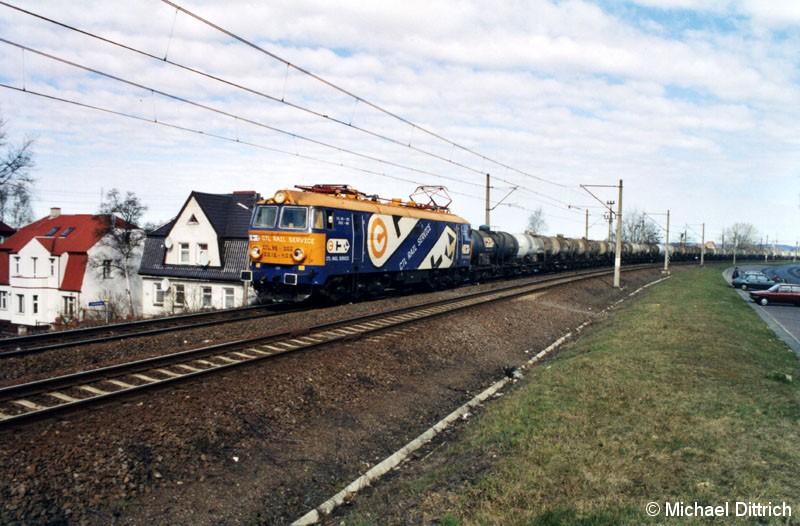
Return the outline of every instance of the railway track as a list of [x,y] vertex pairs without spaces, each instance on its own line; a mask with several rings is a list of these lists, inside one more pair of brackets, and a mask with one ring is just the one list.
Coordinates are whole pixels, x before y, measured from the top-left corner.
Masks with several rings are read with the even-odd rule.
[[[79,409],[102,401],[121,397],[255,362],[365,336],[382,331],[398,330],[405,325],[489,302],[505,300],[578,281],[612,274],[613,270],[603,269],[565,275],[552,276],[536,282],[508,286],[500,289],[470,294],[459,298],[444,300],[308,327],[301,330],[195,349],[28,383],[0,388],[0,426],[6,427],[34,419],[48,417]],[[654,267],[651,265],[630,266],[622,270],[631,271]]]
[[169,332],[209,326],[237,321],[244,321],[274,315],[277,307],[261,305],[228,310],[187,314],[166,318],[147,319],[133,322],[108,325],[0,339],[0,359],[28,355],[61,348],[113,341],[135,337],[147,336]]

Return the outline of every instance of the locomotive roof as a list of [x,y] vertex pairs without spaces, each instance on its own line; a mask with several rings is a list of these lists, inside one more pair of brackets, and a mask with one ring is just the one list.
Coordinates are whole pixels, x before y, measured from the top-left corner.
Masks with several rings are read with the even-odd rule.
[[[299,190],[280,190],[286,197],[285,201],[279,204],[291,204],[305,206],[319,206],[336,209],[367,212],[432,220],[468,224],[468,221],[446,210],[431,208],[412,202],[403,202],[399,199],[390,201],[380,199],[375,196],[367,196],[359,192],[339,193],[333,194]],[[274,197],[259,201],[259,204],[277,204]]]

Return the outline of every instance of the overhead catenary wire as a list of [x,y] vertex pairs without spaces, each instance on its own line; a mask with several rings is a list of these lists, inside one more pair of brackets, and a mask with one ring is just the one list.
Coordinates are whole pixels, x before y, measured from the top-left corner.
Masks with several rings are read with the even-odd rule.
[[[4,83],[0,86],[53,100],[72,104],[77,106],[162,125],[172,128],[235,142],[247,144],[271,151],[345,167],[371,174],[420,185],[426,184],[418,181],[412,181],[377,171],[354,167],[301,154],[297,151],[293,152],[242,141],[238,137],[232,138],[204,131],[160,121],[157,117],[154,97],[157,95],[230,118],[260,127],[320,146],[389,166],[429,176],[482,188],[482,185],[453,177],[405,165],[338,146],[282,129],[179,96],[90,67],[0,37],[0,42],[16,47],[51,60],[65,64],[148,92],[153,100],[153,115],[152,119],[55,96],[33,91],[29,89],[21,89]],[[520,187],[520,189],[541,197],[563,204],[556,199],[525,187]],[[480,199],[474,195],[453,193],[474,199]]]
[[[285,93],[286,85],[284,85],[284,94],[280,99],[263,92],[168,59],[168,54],[174,32],[175,20],[173,19],[166,53],[163,58],[139,49],[13,5],[1,0],[0,4],[44,21],[102,42],[181,69],[186,71],[246,92],[338,124],[399,146],[406,147],[420,153],[469,171],[483,175],[486,170],[474,168],[446,157],[412,145],[411,138],[415,129],[431,134],[451,145],[453,149],[462,148],[456,143],[434,134],[428,130],[390,112],[299,67],[203,19],[201,21],[231,37],[252,46],[271,57],[287,65],[287,81],[289,68],[294,68],[354,98],[353,116],[359,101],[413,126],[407,143],[378,132],[352,124],[352,116],[349,123],[329,115],[286,100]],[[552,201],[558,204],[549,204],[558,208],[566,208],[568,203],[494,175],[494,179],[512,186],[518,186],[532,195]],[[450,178],[425,171],[419,172],[478,187],[483,185],[459,179]],[[500,164],[507,169],[522,173],[512,167]],[[496,162],[484,156],[480,156],[483,161]],[[187,12],[181,8],[176,7],[176,17],[178,11]],[[551,182],[545,179],[531,176],[545,182]],[[348,151],[332,145],[328,147]],[[155,99],[153,110],[155,121]],[[196,17],[196,15],[186,12],[191,16]],[[152,96],[154,90],[149,88]],[[556,184],[567,189],[564,185]]]
[[[255,89],[247,87],[200,70],[168,59],[166,55],[162,58],[142,50],[53,19],[18,7],[0,0],[0,4],[61,27],[120,48],[170,65],[260,97],[288,106],[292,108],[344,126],[396,145],[411,149],[417,152],[475,173],[483,175],[484,170],[472,167],[452,160],[425,149],[408,144],[378,132],[352,124],[352,120],[347,122],[322,112],[317,111],[299,104],[288,101],[285,97],[286,83],[284,83],[284,95],[279,98]],[[358,101],[367,102],[356,96],[356,104]],[[172,39],[172,33],[170,33],[170,45]]]
[[428,135],[451,145],[455,148],[471,154],[485,161],[527,177],[546,183],[565,188],[570,187],[529,173],[496,160],[458,143],[413,122],[334,83],[273,53],[242,37],[210,21],[170,0],[160,0],[164,3],[182,12],[200,22],[279,62],[286,64],[287,68],[291,68],[309,77],[378,111],[411,127],[411,132],[418,130]]
[[[26,90],[0,82],[0,87],[51,100],[118,116],[158,125],[211,138],[223,140],[270,151],[331,165],[338,166],[356,171],[418,185],[423,185],[424,183],[392,175],[385,172],[380,172],[363,168],[346,165],[295,152],[291,152],[277,148],[229,137],[168,122],[145,118],[137,115],[85,103],[31,90]],[[478,200],[478,197],[450,190],[452,194]]]
[[[93,68],[40,51],[0,37],[0,42],[21,48],[38,55],[133,87],[179,102],[204,110],[244,122],[320,146],[331,149],[375,162],[418,173],[475,186],[480,185],[445,175],[404,165],[338,146],[279,128],[268,124],[251,119],[183,97],[172,94]],[[147,122],[160,123],[154,114],[153,119],[138,118]],[[79,104],[87,108],[102,109],[97,106],[86,104]],[[125,116],[125,113],[112,110],[108,112]],[[68,101],[63,98],[52,96],[53,100]],[[3,87],[16,88],[3,83]],[[190,130],[180,126],[172,126],[181,129]],[[32,93],[29,89],[20,91]],[[283,153],[288,153],[282,150],[274,150]],[[290,155],[299,155],[294,153]]]
[[[569,187],[526,173],[475,152],[428,130],[336,85],[265,50],[203,19],[201,21],[230,36],[286,64],[288,73],[289,68],[293,68],[353,98],[353,114],[349,122],[334,118],[323,113],[285,100],[285,96],[280,100],[268,94],[204,72],[168,59],[169,48],[162,58],[121,43],[17,7],[0,0],[0,4],[45,21],[107,43],[170,65],[264,98],[285,104],[293,108],[348,127],[400,146],[409,146],[400,141],[369,129],[353,125],[352,120],[359,102],[363,103],[411,126],[410,136],[416,129],[451,144],[452,149],[461,149],[479,157],[484,161],[497,164],[509,170],[527,175],[539,180],[569,189]],[[383,164],[429,176],[478,187],[483,186],[460,178],[449,177],[445,175],[404,165],[307,137],[238,115],[177,96],[91,68],[50,55],[0,38],[2,42],[20,47],[23,54],[25,50],[77,67],[93,73],[149,91],[153,100],[153,122],[159,124],[155,110],[155,98],[156,94],[234,119],[237,123],[241,121],[261,127],[321,146]],[[539,198],[551,201],[543,204],[568,210],[567,203],[543,193],[495,176],[494,178],[509,185],[518,186],[524,191]],[[452,160],[436,154],[417,147],[411,147],[417,152],[431,156],[461,168],[477,173],[484,171]],[[412,181],[371,170],[349,167],[360,171],[407,182]],[[170,125],[174,128],[190,131],[212,137],[214,134],[186,127]],[[274,148],[265,148],[281,153],[298,156],[299,152],[288,152]],[[197,16],[176,5],[167,2],[188,15]],[[173,20],[170,36],[170,45],[174,32],[175,20]],[[459,194],[474,199],[478,199],[475,195]],[[320,159],[309,156],[301,156],[309,159],[321,161]],[[343,164],[324,161],[337,166],[344,166]],[[237,136],[235,142],[245,142],[239,140],[237,127]],[[231,140],[230,138],[220,136],[216,138]],[[253,146],[264,147],[263,145],[252,144]],[[93,105],[82,104],[88,108]],[[112,113],[123,114],[112,110]],[[51,99],[58,100],[58,96]]]

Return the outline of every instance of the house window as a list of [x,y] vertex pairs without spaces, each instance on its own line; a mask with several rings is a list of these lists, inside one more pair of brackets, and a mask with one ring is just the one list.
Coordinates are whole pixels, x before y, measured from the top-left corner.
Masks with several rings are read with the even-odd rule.
[[0,291],[0,310],[8,310],[8,292],[4,291]]
[[223,306],[225,309],[234,308],[234,289],[225,287],[223,290],[224,298]]
[[199,222],[194,214],[192,214],[187,223],[187,224],[192,225],[198,225],[199,223]]
[[182,264],[189,264],[189,243],[180,243],[179,258],[179,262]]
[[37,257],[33,257],[31,258],[32,264],[33,277],[36,277],[37,271],[37,265],[38,259]]
[[212,287],[202,287],[202,308],[212,308]]
[[154,283],[154,300],[153,304],[159,306],[164,305],[165,291],[161,287],[161,283]]
[[56,232],[60,229],[60,226],[55,226],[57,227],[54,227],[45,234],[45,237],[49,237],[54,236]]
[[198,258],[197,260],[199,264],[204,265],[208,264],[209,260],[208,249],[208,243],[198,243]]
[[113,260],[107,259],[103,261],[102,271],[102,275],[103,279],[108,279],[112,277],[112,269],[111,265]]
[[38,314],[39,310],[39,296],[37,295],[33,295],[32,298],[32,313],[34,314]]
[[66,229],[59,237],[64,238],[68,236],[75,228],[74,227],[70,227]]
[[18,257],[14,257],[15,269],[15,275],[20,275],[20,257],[16,256]]
[[182,284],[178,284],[174,286],[175,295],[174,300],[176,306],[183,306],[185,303],[185,286]]
[[55,260],[56,262],[55,258],[51,258],[49,259],[50,267],[50,276],[55,276],[55,267],[56,269]]
[[75,313],[75,298],[70,296],[63,296],[63,316],[68,319],[74,318]]
[[25,311],[25,296],[21,294],[17,294],[17,313],[23,314]]

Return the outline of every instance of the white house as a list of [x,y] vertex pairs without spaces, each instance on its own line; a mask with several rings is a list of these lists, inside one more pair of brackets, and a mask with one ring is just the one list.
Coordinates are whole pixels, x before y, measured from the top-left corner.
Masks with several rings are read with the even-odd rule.
[[[127,286],[125,276],[111,265],[114,256],[111,249],[104,243],[103,227],[107,224],[104,218],[92,214],[62,215],[59,208],[53,208],[50,215],[20,229],[0,245],[0,323],[13,327],[33,327],[94,317],[103,318],[107,303],[118,314],[137,314],[128,312]],[[138,277],[134,274],[131,278],[131,290],[134,305],[140,305]],[[91,306],[102,302],[104,306]]]
[[248,269],[248,229],[253,206],[260,196],[255,192],[248,191],[229,194],[213,194],[192,192],[175,219],[147,235],[139,271],[142,281],[142,312],[145,317],[213,309],[226,309],[249,304],[251,294],[242,279],[242,271]]

